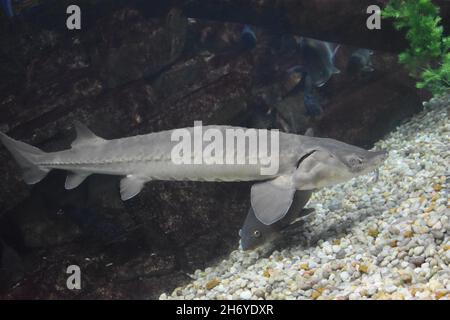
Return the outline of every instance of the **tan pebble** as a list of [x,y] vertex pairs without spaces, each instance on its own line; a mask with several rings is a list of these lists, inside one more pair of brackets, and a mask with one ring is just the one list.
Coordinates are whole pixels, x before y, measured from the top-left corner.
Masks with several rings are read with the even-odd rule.
[[437,298],[438,300],[447,295],[447,292],[443,291],[439,291],[435,293],[436,300]]
[[206,284],[205,287],[207,290],[211,290],[212,289],[218,285],[220,284],[220,280],[219,280],[216,278],[213,279]]
[[321,287],[315,290],[311,293],[311,298],[315,300],[316,299],[320,296],[325,289],[326,288]]
[[406,238],[409,238],[413,237],[414,234],[413,231],[409,230],[409,231],[404,232],[403,236]]
[[409,274],[402,274],[401,277],[402,282],[406,284],[408,284],[412,282],[412,276]]
[[373,237],[375,238],[379,235],[379,231],[375,228],[370,228],[368,231],[368,235]]
[[309,270],[309,264],[307,263],[301,263],[299,267],[301,268],[299,269],[305,270]]
[[359,265],[358,271],[362,273],[363,273],[367,274],[368,272],[368,266],[363,264],[361,265]]

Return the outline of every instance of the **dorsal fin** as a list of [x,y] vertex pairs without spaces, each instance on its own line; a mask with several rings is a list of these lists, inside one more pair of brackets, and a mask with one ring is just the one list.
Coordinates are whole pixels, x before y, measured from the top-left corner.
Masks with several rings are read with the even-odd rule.
[[99,143],[105,140],[101,138],[96,135],[86,126],[80,122],[76,121],[75,120],[74,124],[76,131],[77,136],[75,140],[73,141],[71,145],[72,147],[76,147],[82,145]]
[[311,127],[309,128],[305,131],[304,136],[314,137],[312,136],[314,136],[314,132],[312,128]]

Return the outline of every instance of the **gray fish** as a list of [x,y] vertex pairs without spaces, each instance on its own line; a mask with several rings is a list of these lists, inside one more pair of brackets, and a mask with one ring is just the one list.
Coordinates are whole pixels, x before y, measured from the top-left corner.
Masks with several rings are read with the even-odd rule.
[[374,71],[373,64],[372,66],[371,56],[373,55],[373,51],[368,49],[358,49],[354,52],[353,52],[349,59],[347,67],[347,71],[354,74],[357,73],[366,72],[370,72]]
[[[292,205],[284,218],[270,225],[263,224],[255,215],[254,210],[250,207],[249,211],[242,227],[239,231],[240,240],[241,246],[243,250],[252,250],[258,247],[276,239],[280,236],[280,232],[292,223],[297,219],[310,213],[311,209],[303,209],[311,197],[312,191],[296,191],[294,197]],[[309,128],[305,133],[305,136],[313,136],[313,129]]]
[[341,72],[334,64],[334,58],[340,46],[335,47],[330,43],[308,38],[302,38],[300,42],[300,51],[303,58],[306,71],[312,79],[314,85],[318,87],[322,86],[331,78],[333,74],[337,74]]
[[297,219],[307,215],[313,211],[313,209],[304,209],[304,207],[311,197],[312,191],[296,191],[294,197],[292,204],[290,208],[283,219],[276,222],[270,225],[266,225],[259,221],[255,215],[254,210],[250,208],[242,228],[240,229],[239,234],[241,242],[241,246],[243,250],[252,250],[264,244],[274,240],[280,236],[280,232],[290,225]]
[[[0,132],[0,139],[16,160],[23,170],[23,176],[26,183],[35,184],[44,178],[51,169],[58,169],[70,171],[65,184],[66,189],[72,189],[78,186],[92,173],[124,176],[120,183],[121,200],[127,200],[137,195],[147,182],[154,180],[179,181],[213,181],[218,182],[241,181],[257,181],[251,188],[251,204],[257,218],[266,225],[270,225],[283,218],[291,206],[296,190],[311,190],[330,186],[347,181],[357,176],[369,173],[381,165],[387,157],[387,151],[370,151],[332,139],[311,137],[280,132],[278,136],[279,154],[276,170],[267,172],[266,158],[260,159],[259,151],[244,142],[242,149],[239,143],[231,144],[232,154],[244,154],[244,164],[226,163],[199,164],[185,163],[175,163],[172,155],[180,142],[171,138],[175,130],[170,130],[124,138],[109,140],[98,137],[85,126],[77,122],[77,138],[69,149],[56,152],[46,152],[25,143],[15,140]],[[245,132],[245,128],[225,126],[204,126],[201,130],[211,130],[225,138],[227,130]],[[183,129],[183,134],[194,137],[197,126]],[[258,133],[266,133],[267,138],[273,134],[262,129]],[[197,158],[196,153],[192,153],[189,159]],[[178,137],[180,131],[175,131]]]

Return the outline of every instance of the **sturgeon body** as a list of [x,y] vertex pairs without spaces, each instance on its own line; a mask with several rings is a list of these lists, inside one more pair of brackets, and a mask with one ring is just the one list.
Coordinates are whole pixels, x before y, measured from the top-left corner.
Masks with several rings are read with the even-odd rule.
[[[281,219],[286,213],[291,205],[295,190],[310,190],[341,182],[376,168],[386,156],[386,152],[372,152],[334,140],[283,133],[279,133],[279,164],[277,172],[269,175],[261,174],[261,169],[265,167],[256,151],[245,144],[245,164],[175,164],[172,158],[172,150],[180,141],[172,141],[173,130],[159,132],[111,140],[101,139],[82,124],[76,123],[77,137],[69,150],[46,153],[35,147],[13,139],[0,132],[0,139],[9,150],[22,168],[25,183],[34,184],[42,180],[52,168],[70,171],[65,184],[66,189],[72,189],[82,183],[85,178],[94,173],[124,176],[120,185],[121,196],[124,201],[138,194],[146,182],[153,180],[168,180],[215,181],[219,182],[234,181],[259,181],[252,186],[251,201],[256,216],[262,223],[269,225]],[[217,130],[225,135],[225,129],[248,129],[223,126],[204,126],[203,130],[212,129]],[[194,135],[194,127],[185,129]],[[234,149],[234,154],[242,150]],[[191,156],[197,157],[194,151]]]

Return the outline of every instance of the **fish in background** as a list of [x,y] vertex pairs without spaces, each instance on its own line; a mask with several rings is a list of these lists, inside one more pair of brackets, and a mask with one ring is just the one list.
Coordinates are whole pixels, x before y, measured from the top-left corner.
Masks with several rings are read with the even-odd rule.
[[271,37],[268,43],[270,49],[272,54],[277,55],[281,55],[285,56],[296,55],[298,52],[298,45],[297,37],[291,34],[276,34]]
[[321,115],[323,111],[322,107],[316,95],[314,94],[313,81],[310,75],[306,74],[304,78],[304,93],[303,97],[304,101],[304,105],[309,116],[314,117]]
[[243,29],[242,29],[240,37],[241,37],[241,40],[244,46],[249,49],[254,48],[256,45],[257,40],[256,35],[252,29],[249,25],[244,25]]
[[6,15],[7,17],[11,18],[14,16],[14,12],[12,4],[12,0],[0,0],[0,5],[2,9]]
[[299,74],[306,73],[306,71],[304,67],[300,65],[296,65],[286,70],[287,73],[290,74],[301,73]]
[[373,72],[374,70],[371,58],[372,54],[373,56],[373,51],[368,49],[358,49],[352,53],[349,59],[347,66],[347,71],[352,74],[359,74],[364,73]]
[[36,8],[43,3],[42,1],[34,0],[0,0],[0,11],[3,11],[8,18],[12,18],[19,15],[23,15],[32,14],[36,13]]
[[314,117],[319,116],[323,111],[322,106],[314,92],[314,87],[312,77],[308,73],[305,67],[299,65],[295,65],[286,71],[290,76],[298,74],[301,79],[302,79],[301,83],[292,89],[291,92],[298,91],[301,87],[304,92],[303,96],[304,104],[306,111],[309,116]]
[[308,38],[302,38],[300,41],[300,52],[304,62],[305,70],[311,78],[313,84],[317,87],[321,87],[335,74],[339,74],[340,70],[334,65],[334,58],[340,46],[333,47],[331,43]]
[[295,36],[290,34],[285,34],[281,36],[280,42],[280,53],[285,54],[296,53],[298,48],[298,44],[297,40]]
[[241,120],[241,124],[247,127],[259,129],[271,129],[275,128],[276,124],[276,110],[265,106],[258,105],[252,108],[248,114],[246,118],[244,118],[242,122]]
[[[292,225],[300,218],[312,213],[315,209],[304,209],[304,206],[308,203],[313,191],[307,190],[305,191],[296,191],[293,200],[292,204],[285,216],[280,220],[270,225],[267,225],[261,222],[256,216],[251,206],[242,227],[239,231],[241,249],[245,250],[252,250],[276,239],[281,236],[281,231]],[[313,137],[313,131],[311,127],[303,135]]]
[[116,224],[112,220],[107,218],[102,215],[97,213],[92,209],[85,207],[79,207],[72,205],[65,205],[61,208],[61,212],[65,214],[69,217],[79,226],[86,236],[102,243],[110,243],[119,240],[125,234],[125,230],[123,230]]

